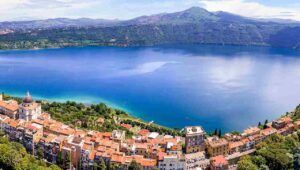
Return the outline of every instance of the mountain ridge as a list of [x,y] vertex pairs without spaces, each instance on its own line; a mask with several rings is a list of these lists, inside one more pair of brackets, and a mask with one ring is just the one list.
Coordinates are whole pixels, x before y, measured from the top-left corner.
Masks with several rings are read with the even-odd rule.
[[[270,19],[262,18],[252,18],[246,17],[231,13],[222,11],[210,12],[204,8],[198,7],[192,7],[185,10],[177,12],[169,13],[162,13],[150,15],[145,15],[126,20],[111,19],[107,19],[77,18],[73,19],[69,18],[54,18],[34,20],[18,21],[4,21],[0,22],[0,28],[4,28],[3,24],[9,24],[14,25],[21,24],[31,24],[35,28],[34,24],[37,23],[37,24],[41,23],[41,24],[49,22],[51,24],[55,24],[55,22],[59,24],[66,24],[66,26],[79,26],[80,24],[75,22],[81,22],[83,27],[88,25],[89,26],[106,26],[105,23],[112,23],[115,25],[110,25],[108,26],[125,25],[130,25],[128,24],[124,24],[128,22],[131,23],[135,21],[137,25],[140,20],[146,21],[147,19],[150,20],[146,24],[151,24],[155,23],[150,19],[157,18],[155,19],[161,19],[160,17],[166,17],[162,19],[166,19],[171,16],[178,16],[176,17],[183,16],[185,20],[187,16],[188,17],[200,17],[197,19],[201,20],[205,19],[209,16],[214,19],[220,18],[225,20],[231,17],[231,22],[233,18],[234,19],[253,21],[267,22],[284,23],[290,23],[299,24],[300,21],[283,19],[274,18]],[[43,25],[42,25],[37,28],[43,28]],[[68,22],[72,24],[74,25],[68,25]],[[155,22],[159,22],[157,20]]]
[[0,49],[39,48],[78,46],[94,45],[99,46],[105,45],[112,46],[148,46],[164,44],[171,44],[180,43],[184,44],[195,43],[204,44],[257,45],[281,47],[299,49],[299,41],[296,37],[288,36],[292,39],[286,44],[285,34],[289,36],[289,32],[300,36],[300,31],[295,28],[300,27],[300,23],[283,20],[265,20],[249,18],[221,11],[215,12],[210,12],[205,9],[198,7],[193,7],[186,10],[172,13],[165,13],[139,17],[128,20],[111,20],[82,18],[76,19],[59,18],[54,19],[14,22],[0,22]]

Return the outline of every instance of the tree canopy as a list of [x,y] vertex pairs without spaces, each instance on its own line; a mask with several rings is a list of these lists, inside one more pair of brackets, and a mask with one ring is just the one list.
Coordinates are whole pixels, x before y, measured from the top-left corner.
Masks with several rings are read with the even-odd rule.
[[250,156],[243,157],[238,163],[238,169],[240,170],[253,169],[266,169],[266,168],[271,170],[286,169],[293,169],[294,167],[294,154],[295,154],[298,149],[299,151],[300,143],[299,138],[300,132],[296,133],[298,134],[293,134],[288,136],[284,136],[276,134],[273,135],[269,137],[264,141],[258,144],[256,147],[257,150],[254,155]]
[[61,169],[56,165],[52,165],[48,166],[43,160],[38,160],[36,159],[31,155],[27,153],[25,148],[19,143],[14,142],[10,142],[7,138],[3,137],[0,137],[0,169],[13,170],[36,170],[40,169],[47,170],[57,170]]

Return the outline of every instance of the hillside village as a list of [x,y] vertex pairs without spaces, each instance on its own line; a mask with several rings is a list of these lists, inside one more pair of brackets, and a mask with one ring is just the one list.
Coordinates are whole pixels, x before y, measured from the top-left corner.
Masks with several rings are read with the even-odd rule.
[[[42,109],[42,104],[34,101],[28,91],[21,104],[14,100],[3,100],[3,94],[0,95],[0,127],[11,141],[15,141],[21,143],[29,153],[45,160],[50,163],[58,164],[63,169],[94,169],[94,167],[104,167],[108,169],[127,169],[134,164],[141,169],[179,170],[210,169],[214,170],[221,169],[236,169],[236,163],[240,157],[254,153],[256,145],[270,136],[274,134],[280,134],[285,136],[291,134],[300,128],[300,120],[293,120],[290,114],[267,124],[262,128],[258,127],[251,127],[245,130],[240,134],[232,133],[228,133],[223,136],[208,136],[202,127],[198,126],[185,127],[183,136],[175,136],[167,135],[145,129],[141,129],[128,138],[126,131],[116,129],[111,132],[102,132],[91,130],[74,128],[56,120],[52,119],[49,113],[45,113]],[[129,130],[134,128],[131,124],[121,123],[119,125]],[[101,124],[104,120],[100,119],[97,123]]]

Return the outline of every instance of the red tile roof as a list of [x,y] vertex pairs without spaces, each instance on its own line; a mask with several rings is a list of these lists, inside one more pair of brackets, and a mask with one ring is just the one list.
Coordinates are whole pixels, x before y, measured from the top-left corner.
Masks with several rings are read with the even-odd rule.
[[219,155],[219,156],[212,157],[211,160],[211,164],[215,167],[224,166],[222,165],[227,165],[228,163],[224,156],[223,155]]

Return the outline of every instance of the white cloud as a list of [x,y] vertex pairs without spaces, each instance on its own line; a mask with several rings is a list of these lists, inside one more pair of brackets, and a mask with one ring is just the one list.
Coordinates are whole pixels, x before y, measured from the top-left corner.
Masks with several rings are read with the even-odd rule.
[[0,21],[11,20],[16,20],[37,19],[56,18],[60,17],[81,18],[80,14],[84,13],[90,9],[97,7],[104,1],[100,0],[8,0],[10,1],[4,0],[0,0]]
[[13,20],[43,19],[50,18],[59,18],[63,17],[68,18],[80,18],[85,17],[89,18],[120,19],[128,19],[136,17],[143,15],[149,15],[164,12],[173,12],[183,10],[193,6],[201,4],[198,0],[0,0],[0,21]]
[[[263,18],[276,18],[287,19],[300,20],[300,8],[297,4],[292,7],[276,7],[268,6],[261,4],[257,2],[253,2],[242,0],[201,0],[201,2],[207,10],[212,11],[224,11],[229,12],[248,17]],[[284,3],[286,2],[281,2]]]

